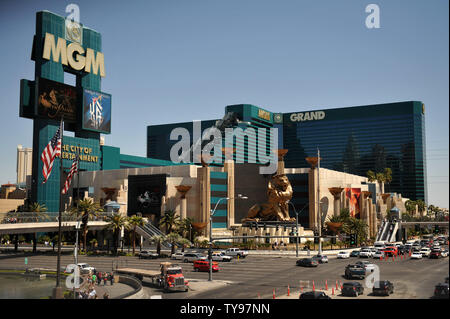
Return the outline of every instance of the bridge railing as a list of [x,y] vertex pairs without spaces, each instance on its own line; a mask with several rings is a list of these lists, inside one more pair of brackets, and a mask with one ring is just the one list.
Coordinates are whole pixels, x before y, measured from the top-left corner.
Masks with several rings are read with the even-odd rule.
[[[0,224],[30,223],[57,222],[58,221],[59,212],[45,212],[40,213],[32,212],[10,212],[8,213],[0,213]],[[97,216],[91,216],[88,221],[108,221],[113,214],[112,212],[102,212],[97,214]],[[61,221],[64,222],[77,221],[77,215],[67,212],[62,212]],[[81,221],[82,214],[80,212],[78,216],[78,221]]]

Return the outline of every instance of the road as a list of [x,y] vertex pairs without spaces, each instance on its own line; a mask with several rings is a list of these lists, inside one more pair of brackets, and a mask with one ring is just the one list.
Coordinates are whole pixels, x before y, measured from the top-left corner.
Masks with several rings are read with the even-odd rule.
[[[244,259],[220,263],[221,270],[213,275],[213,279],[223,283],[215,289],[206,291],[171,293],[164,293],[150,286],[144,281],[145,289],[148,295],[163,295],[163,298],[172,299],[197,298],[209,299],[220,298],[234,299],[255,298],[272,298],[273,288],[277,295],[286,295],[288,284],[292,295],[300,293],[300,281],[308,281],[311,289],[313,280],[317,290],[324,287],[326,279],[329,287],[334,286],[337,280],[342,283],[346,281],[343,277],[344,269],[347,264],[356,262],[359,258],[343,259],[330,258],[329,263],[320,265],[316,268],[307,268],[295,266],[297,258],[285,256],[276,257],[251,255]],[[410,299],[419,298],[428,298],[432,296],[435,284],[442,282],[449,274],[449,258],[414,260],[409,259],[392,261],[392,258],[387,261],[369,259],[380,267],[381,280],[389,280],[393,282],[395,287],[395,292],[390,298]],[[158,270],[160,261],[168,261],[167,258],[141,260],[136,257],[79,256],[79,262],[86,262],[94,266],[101,271],[111,271],[116,264],[121,267]],[[27,255],[27,265],[24,264],[24,255],[16,254],[0,254],[0,268],[5,269],[9,268],[42,267],[50,268],[56,266],[56,255],[50,255],[46,254]],[[187,279],[207,281],[208,277],[208,272],[193,272],[192,263],[187,264],[177,261],[182,265],[184,273]],[[73,255],[63,255],[61,263],[63,266],[74,262]],[[365,293],[364,298],[374,298]]]

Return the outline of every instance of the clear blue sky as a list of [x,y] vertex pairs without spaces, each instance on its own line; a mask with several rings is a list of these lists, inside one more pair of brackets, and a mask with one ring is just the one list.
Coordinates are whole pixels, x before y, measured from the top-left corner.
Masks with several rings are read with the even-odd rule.
[[[449,49],[448,0],[419,1],[403,0],[392,1],[356,0],[340,1],[210,0],[148,1],[73,1],[80,7],[81,23],[102,33],[107,77],[102,82],[102,90],[113,95],[112,134],[106,136],[106,144],[120,147],[123,154],[146,156],[146,125],[218,118],[223,116],[225,105],[241,103],[255,104],[275,112],[287,112],[411,100],[424,101],[426,108],[426,122],[429,202],[442,207],[449,207]],[[1,100],[0,132],[2,149],[0,160],[0,183],[16,182],[16,144],[32,147],[32,120],[19,118],[19,80],[34,78],[34,63],[30,59],[36,11],[48,10],[63,16],[70,1],[49,1],[1,0],[0,5],[1,62],[0,91]],[[367,29],[365,8],[370,2],[380,6],[381,29]]]

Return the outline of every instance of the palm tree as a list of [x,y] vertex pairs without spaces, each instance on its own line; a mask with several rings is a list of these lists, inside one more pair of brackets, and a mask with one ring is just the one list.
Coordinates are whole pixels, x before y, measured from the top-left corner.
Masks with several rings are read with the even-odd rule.
[[91,217],[99,215],[97,213],[103,211],[99,204],[88,198],[77,201],[77,206],[70,209],[70,215],[77,215],[77,222],[79,213],[83,213],[82,214],[81,220],[82,222],[81,226],[83,235],[83,248],[86,253],[87,249],[87,245],[86,242],[88,230],[88,222]]
[[166,230],[166,233],[171,233],[173,228],[179,225],[180,220],[180,216],[178,215],[176,215],[176,211],[174,210],[166,210],[164,215],[161,219],[160,222],[160,226],[165,226]]
[[178,242],[181,246],[182,244],[182,252],[184,252],[185,248],[191,246],[192,244],[190,240],[189,242],[189,240],[185,238],[181,238]]
[[157,254],[160,255],[161,253],[161,242],[165,240],[166,237],[162,235],[155,235],[151,237],[151,241],[154,242],[156,242],[157,246]]
[[107,229],[112,230],[114,235],[115,241],[114,239],[115,245],[115,254],[119,253],[118,252],[119,239],[122,228],[127,227],[127,218],[123,216],[119,213],[115,213],[110,217],[109,218],[109,223],[107,227]]
[[188,217],[180,221],[179,227],[180,235],[191,240],[192,230],[192,224],[194,221],[192,218]]
[[416,201],[416,202],[418,209],[419,212],[422,217],[423,212],[426,210],[426,205],[424,201],[420,199]]
[[175,252],[175,244],[179,242],[182,238],[178,233],[172,232],[165,237],[169,240],[169,241],[171,244],[171,254],[174,254]]
[[49,215],[44,212],[47,212],[47,209],[44,203],[42,205],[36,202],[29,205],[28,208],[29,211],[34,213],[36,214],[33,214],[32,220],[36,220],[34,221],[37,222],[42,218],[44,220],[48,219]]
[[[49,216],[45,213],[47,210],[45,204],[40,204],[36,202],[31,204],[30,204],[28,208],[29,211],[34,213],[32,218],[30,219],[36,221],[34,222],[38,222],[41,218],[47,221],[48,217]],[[33,252],[36,252],[37,244],[37,234],[33,232]]]
[[368,226],[363,220],[352,217],[351,217],[344,223],[343,228],[343,230],[348,234],[352,233],[357,234],[358,241],[358,245],[359,244],[367,239],[367,230]]
[[391,168],[385,168],[383,173],[385,181],[385,183],[387,183],[389,187],[390,190],[390,184],[392,180],[392,172]]
[[136,232],[136,228],[139,226],[143,226],[145,223],[143,217],[138,215],[134,215],[128,218],[128,223],[132,232],[132,248],[133,256],[135,253],[135,246]]
[[412,214],[413,215],[415,214],[416,210],[416,202],[411,200],[407,200],[405,203],[405,207],[408,213]]

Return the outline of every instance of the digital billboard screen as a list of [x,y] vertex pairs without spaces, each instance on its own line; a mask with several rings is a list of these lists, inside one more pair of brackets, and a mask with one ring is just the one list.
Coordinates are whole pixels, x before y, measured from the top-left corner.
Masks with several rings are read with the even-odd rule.
[[102,133],[109,134],[111,130],[111,95],[105,93],[84,89],[83,94],[83,124],[82,129],[88,130]]
[[67,85],[66,84],[42,78],[37,79],[38,84],[37,105],[37,115],[42,118],[60,120],[63,115],[64,121],[68,123],[76,123],[77,117],[77,91],[75,87]]

